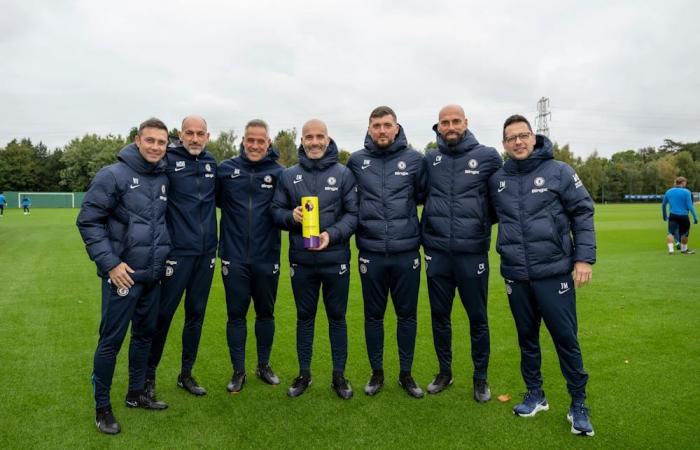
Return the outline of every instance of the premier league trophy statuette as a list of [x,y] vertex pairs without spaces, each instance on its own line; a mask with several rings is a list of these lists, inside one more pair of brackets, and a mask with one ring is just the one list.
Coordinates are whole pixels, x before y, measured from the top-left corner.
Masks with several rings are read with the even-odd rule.
[[302,197],[301,204],[303,209],[302,224],[302,232],[304,248],[309,249],[317,249],[320,245],[320,231],[319,216],[318,197],[314,196],[310,196],[306,197]]

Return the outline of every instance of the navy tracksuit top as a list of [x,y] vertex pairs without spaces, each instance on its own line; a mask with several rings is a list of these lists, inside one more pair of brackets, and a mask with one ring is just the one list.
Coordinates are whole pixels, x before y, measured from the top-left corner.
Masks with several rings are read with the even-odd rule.
[[[307,157],[302,146],[298,148],[299,163],[285,170],[282,174],[274,196],[272,211],[275,223],[282,228],[289,231],[289,259],[291,263],[302,264],[337,264],[348,263],[350,256],[349,239],[357,227],[358,202],[354,176],[348,168],[338,162],[338,149],[332,138],[324,154],[319,160],[312,160]],[[303,247],[302,225],[293,220],[292,211],[295,207],[301,205],[302,196],[317,196],[319,204],[320,231],[329,233],[330,245],[322,251],[309,251]]]
[[508,160],[489,180],[490,196],[499,221],[497,249],[501,256],[501,272],[504,278],[512,280],[535,280],[570,273],[576,261],[594,263],[596,259],[596,247],[593,218],[594,210],[593,202],[578,176],[568,164],[553,159],[552,145],[547,137],[537,134],[535,149],[526,160]]
[[399,131],[393,143],[386,148],[378,148],[368,133],[365,139],[364,148],[353,153],[347,164],[352,171],[358,184],[359,204],[359,221],[356,239],[357,247],[362,251],[390,254],[417,250],[420,245],[420,231],[417,213],[417,204],[422,203],[426,192],[427,179],[423,155],[409,147],[403,129],[399,124]]
[[480,254],[489,252],[492,220],[490,210],[488,192],[488,178],[502,166],[502,159],[494,148],[481,145],[470,131],[466,130],[461,140],[453,145],[449,145],[437,131],[437,125],[432,128],[436,131],[438,149],[427,151],[426,158],[429,184],[429,188],[421,221],[423,245],[425,249],[434,250],[450,253],[463,253]]
[[166,163],[166,173],[170,182],[170,187],[167,212],[167,224],[173,247],[171,252],[172,256],[189,256],[210,255],[215,253],[217,241],[215,194],[216,178],[216,161],[210,153],[205,149],[197,156],[191,155],[182,144],[175,144],[168,148],[165,159]]
[[217,201],[221,211],[219,255],[222,260],[243,263],[278,263],[280,252],[280,231],[273,221],[271,211],[272,199],[281,174],[284,169],[277,161],[279,157],[276,151],[271,147],[264,158],[256,162],[251,161],[246,157],[245,150],[241,145],[240,155],[222,162],[217,171]]
[[152,165],[143,158],[135,144],[131,144],[119,151],[117,163],[104,167],[95,175],[84,198],[77,220],[77,225],[91,260],[96,263],[99,277],[108,278],[108,272],[123,261],[136,271],[129,276],[136,282],[149,283],[161,279],[165,271],[165,260],[171,249],[165,215],[168,197],[168,179],[165,173],[165,160]]

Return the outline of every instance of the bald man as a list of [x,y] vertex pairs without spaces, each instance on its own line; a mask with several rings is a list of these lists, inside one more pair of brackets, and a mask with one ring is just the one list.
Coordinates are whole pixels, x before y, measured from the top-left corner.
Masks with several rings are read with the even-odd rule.
[[216,161],[206,148],[209,137],[206,120],[198,116],[188,116],[182,122],[179,142],[173,142],[168,148],[165,159],[167,163],[166,173],[170,182],[170,193],[168,201],[166,218],[172,245],[172,250],[166,262],[165,278],[163,279],[157,326],[150,351],[146,383],[146,394],[155,399],[156,369],[161,359],[171,321],[185,292],[185,321],[182,336],[181,370],[177,380],[177,385],[195,396],[206,395],[206,390],[200,386],[192,375],[192,369],[196,359],[207,302],[214,271],[217,236],[215,204]]
[[[288,396],[295,397],[302,395],[311,383],[311,362],[315,321],[320,289],[323,288],[323,299],[328,321],[333,367],[331,386],[339,397],[346,400],[354,395],[351,386],[344,374],[347,357],[347,330],[345,317],[347,306],[350,274],[349,265],[350,254],[349,241],[357,226],[358,203],[354,177],[350,170],[338,162],[338,150],[334,141],[329,137],[326,125],[316,118],[305,123],[302,129],[301,144],[298,150],[299,163],[285,170],[279,180],[273,200],[272,211],[274,221],[281,228],[289,231],[289,254],[291,283],[297,311],[297,351],[300,369],[299,375],[288,390]],[[313,204],[302,205],[302,197],[313,196],[318,198],[319,235],[317,243],[310,242],[306,246],[302,231],[303,216],[312,210]]]
[[429,176],[429,188],[421,222],[431,314],[434,345],[439,365],[439,372],[427,388],[428,393],[435,395],[453,384],[451,341],[451,313],[456,287],[470,322],[471,352],[473,366],[473,393],[475,401],[486,402],[491,398],[487,377],[490,348],[487,312],[487,302],[489,267],[488,254],[490,243],[492,219],[488,199],[488,178],[502,166],[502,159],[494,148],[481,145],[468,129],[468,122],[464,110],[458,105],[448,105],[440,109],[438,123],[433,126],[438,148],[427,152],[426,157]]

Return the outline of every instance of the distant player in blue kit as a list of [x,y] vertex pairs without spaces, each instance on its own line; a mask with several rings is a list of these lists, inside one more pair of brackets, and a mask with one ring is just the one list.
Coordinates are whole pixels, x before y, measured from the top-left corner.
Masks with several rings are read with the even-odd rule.
[[30,197],[26,196],[23,196],[21,202],[23,209],[24,215],[29,215],[30,213],[31,201]]
[[[664,196],[662,204],[662,216],[664,221],[668,221],[668,226],[667,245],[669,254],[674,254],[674,243],[679,235],[680,239],[680,250],[682,254],[692,254],[695,252],[688,249],[688,243],[690,227],[689,213],[693,215],[694,224],[698,224],[698,219],[690,191],[686,188],[687,180],[685,177],[678,177],[675,181],[675,186],[667,191]],[[669,210],[667,215],[667,205]]]
[[179,137],[181,142],[170,145],[164,159],[170,188],[166,218],[172,244],[172,250],[166,262],[166,269],[162,284],[157,325],[149,357],[145,391],[154,401],[156,393],[156,369],[161,359],[171,322],[184,294],[185,319],[182,335],[181,369],[177,379],[177,385],[195,396],[206,395],[206,390],[193,378],[192,371],[197,355],[207,303],[214,272],[217,240],[215,194],[216,159],[205,149],[209,136],[206,120],[198,116],[188,116],[182,122]]
[[1,190],[0,193],[0,216],[1,218],[4,214],[4,209],[7,203],[6,198],[3,192]]
[[517,330],[521,354],[521,371],[527,390],[522,401],[513,408],[514,415],[530,417],[549,408],[542,386],[543,382],[541,371],[540,328],[542,320],[552,337],[571,400],[567,418],[571,425],[571,433],[592,436],[594,433],[585,401],[588,375],[584,369],[577,333],[576,289],[591,281],[592,265],[596,260],[593,201],[575,171],[565,163],[554,159],[552,142],[545,136],[535,135],[526,117],[515,115],[506,119],[503,130],[503,145],[509,157],[504,166],[489,178],[489,195],[499,221],[497,250],[501,256],[501,273],[506,283],[506,291]]
[[98,274],[102,280],[102,313],[92,375],[96,412],[95,422],[100,432],[108,434],[118,434],[121,428],[112,411],[110,393],[116,361],[130,323],[131,333],[129,349],[129,380],[126,407],[159,410],[167,408],[166,404],[151,399],[145,392],[146,371],[152,336],[156,326],[161,283],[166,269],[165,261],[170,249],[170,241],[165,219],[168,193],[168,179],[165,173],[164,157],[168,140],[168,129],[159,119],[151,118],[140,125],[134,142],[121,150],[118,155],[118,162],[103,168],[95,175],[84,198],[77,220],[77,225],[89,256],[96,264]]
[[219,250],[222,265],[221,272],[226,296],[227,320],[226,333],[233,374],[227,386],[228,391],[235,394],[241,391],[246,381],[246,369],[247,313],[252,300],[256,315],[255,330],[257,349],[257,363],[255,373],[264,383],[277,386],[281,381],[271,368],[270,359],[275,329],[274,311],[280,271],[281,231],[274,224],[271,213],[271,205],[275,189],[284,168],[277,161],[279,157],[276,151],[272,148],[268,124],[256,118],[245,125],[240,155],[222,162],[217,170],[217,203],[221,211]]

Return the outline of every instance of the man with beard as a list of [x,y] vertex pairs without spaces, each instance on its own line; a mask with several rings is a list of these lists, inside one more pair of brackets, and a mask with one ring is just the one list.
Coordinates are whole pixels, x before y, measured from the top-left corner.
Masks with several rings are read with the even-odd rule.
[[421,221],[431,313],[433,338],[440,369],[434,380],[426,387],[429,394],[437,394],[452,384],[451,313],[456,287],[469,318],[473,372],[474,400],[486,403],[491,397],[487,379],[487,372],[490,349],[487,309],[489,266],[488,256],[492,224],[488,195],[488,178],[502,166],[502,160],[496,149],[481,145],[467,127],[468,122],[463,109],[457,105],[447,105],[440,110],[438,123],[434,127],[438,149],[427,152],[426,157],[428,171],[429,189]]
[[256,314],[255,329],[257,348],[257,364],[255,373],[262,381],[271,385],[279,385],[279,379],[272,370],[269,362],[275,329],[274,310],[279,278],[280,230],[274,225],[270,209],[275,187],[284,168],[277,162],[278,154],[272,147],[267,123],[258,119],[247,122],[239,156],[225,161],[217,168],[217,201],[221,211],[219,254],[222,264],[222,279],[224,284],[228,317],[226,332],[233,374],[226,390],[232,393],[240,393],[246,381],[245,352],[247,336],[246,315],[252,299]]
[[[300,369],[299,375],[288,390],[288,396],[295,397],[302,395],[311,383],[311,362],[315,319],[319,295],[319,289],[323,288],[323,299],[328,320],[333,367],[331,386],[339,397],[348,400],[354,395],[351,386],[344,374],[347,357],[347,329],[345,316],[347,307],[349,286],[349,261],[350,255],[349,240],[357,226],[357,193],[353,174],[344,166],[338,162],[338,150],[335,143],[328,135],[326,124],[317,119],[312,119],[304,124],[298,154],[300,163],[285,170],[276,189],[272,209],[275,223],[282,228],[289,231],[289,253],[291,281],[297,312],[297,351]],[[310,212],[301,207],[302,197],[313,196],[318,198],[320,234],[318,247],[306,250],[302,233],[303,215]]]
[[216,233],[215,188],[216,161],[205,147],[209,137],[206,120],[197,116],[188,116],[182,122],[179,142],[172,144],[166,153],[167,173],[170,183],[170,190],[166,217],[172,243],[172,250],[166,262],[166,271],[163,279],[157,326],[150,352],[146,385],[146,393],[155,401],[156,369],[161,359],[170,325],[184,293],[185,322],[182,334],[182,346],[181,367],[176,384],[194,396],[203,396],[207,391],[197,383],[191,372],[196,359],[206,307],[214,271],[217,239]]
[[399,383],[411,397],[421,398],[424,394],[411,375],[417,328],[417,303],[420,281],[420,259],[419,255],[420,235],[417,207],[423,200],[426,188],[426,174],[424,156],[409,147],[403,129],[397,122],[395,111],[386,106],[379,106],[371,112],[364,148],[352,154],[347,164],[357,179],[360,209],[356,242],[359,249],[359,264],[364,304],[366,343],[372,374],[364,389],[366,394],[372,396],[380,391],[384,382],[383,352],[384,340],[384,316],[390,294],[397,314],[397,335],[400,365]]

